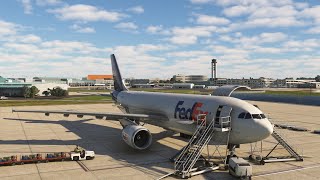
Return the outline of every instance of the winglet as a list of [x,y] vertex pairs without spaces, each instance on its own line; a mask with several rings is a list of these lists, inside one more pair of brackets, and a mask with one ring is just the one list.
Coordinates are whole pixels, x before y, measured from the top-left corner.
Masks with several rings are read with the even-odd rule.
[[111,61],[112,69],[114,84],[114,90],[119,92],[122,91],[127,91],[128,89],[126,88],[124,83],[123,82],[122,78],[117,62],[114,54],[111,54]]

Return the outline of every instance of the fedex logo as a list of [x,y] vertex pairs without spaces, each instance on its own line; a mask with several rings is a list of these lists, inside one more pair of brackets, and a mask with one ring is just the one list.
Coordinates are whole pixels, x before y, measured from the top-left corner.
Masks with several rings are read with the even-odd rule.
[[184,101],[179,101],[176,106],[175,108],[174,117],[175,118],[177,119],[177,116],[179,119],[183,119],[196,120],[198,114],[208,114],[208,112],[205,112],[201,110],[203,103],[201,103],[197,102],[193,104],[192,108],[187,108],[183,107]]

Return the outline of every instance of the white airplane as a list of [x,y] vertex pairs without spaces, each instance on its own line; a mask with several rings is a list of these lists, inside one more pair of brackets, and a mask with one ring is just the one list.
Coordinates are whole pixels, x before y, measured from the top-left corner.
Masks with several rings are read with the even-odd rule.
[[[112,97],[118,106],[125,114],[115,113],[94,113],[84,112],[33,110],[13,110],[13,112],[20,112],[43,113],[48,116],[50,113],[59,114],[63,114],[66,118],[70,115],[77,115],[78,117],[89,116],[93,116],[99,119],[104,118],[108,120],[118,120],[123,127],[122,136],[123,140],[130,146],[136,149],[141,150],[147,149],[152,143],[152,136],[149,130],[139,123],[147,123],[187,135],[192,135],[196,131],[197,125],[196,121],[197,115],[206,114],[207,123],[214,121],[219,121],[220,118],[227,116],[231,118],[231,128],[228,145],[232,145],[237,146],[241,144],[257,142],[263,140],[273,133],[273,127],[262,111],[253,105],[245,101],[236,98],[225,96],[210,96],[198,95],[176,94],[149,92],[145,92],[129,91],[124,85],[115,56],[112,53],[111,60],[114,83],[114,90],[112,93]],[[214,144],[218,142],[216,140],[223,136],[222,132],[217,132],[209,143]]]

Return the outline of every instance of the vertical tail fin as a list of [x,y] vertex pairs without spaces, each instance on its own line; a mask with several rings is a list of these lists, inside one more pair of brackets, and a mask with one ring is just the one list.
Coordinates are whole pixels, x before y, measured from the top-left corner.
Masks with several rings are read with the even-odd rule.
[[111,61],[112,69],[114,84],[114,90],[119,92],[122,91],[127,91],[127,89],[124,84],[122,78],[117,62],[114,54],[111,54]]

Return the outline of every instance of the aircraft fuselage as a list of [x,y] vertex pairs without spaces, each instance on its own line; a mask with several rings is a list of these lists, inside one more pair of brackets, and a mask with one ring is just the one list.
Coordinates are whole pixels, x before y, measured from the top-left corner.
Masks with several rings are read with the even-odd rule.
[[[117,94],[116,99],[126,113],[143,114],[153,115],[164,118],[160,120],[156,119],[147,122],[150,124],[158,126],[178,132],[186,134],[192,135],[196,129],[197,125],[194,123],[190,123],[190,121],[194,121],[198,114],[207,114],[206,118],[208,123],[221,115],[219,111],[223,108],[229,108],[229,114],[225,114],[231,116],[231,129],[229,143],[236,144],[241,144],[254,142],[262,140],[268,137],[273,131],[273,127],[267,118],[261,118],[260,114],[264,114],[258,108],[247,102],[233,97],[196,95],[178,94],[162,93],[146,92],[128,91],[122,91]],[[250,113],[252,118],[239,118],[240,113]],[[213,141],[223,137],[222,133],[216,133]],[[260,118],[254,118],[253,115],[259,115]]]

